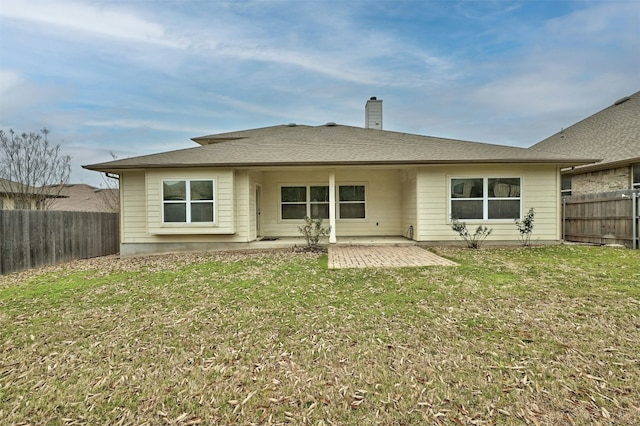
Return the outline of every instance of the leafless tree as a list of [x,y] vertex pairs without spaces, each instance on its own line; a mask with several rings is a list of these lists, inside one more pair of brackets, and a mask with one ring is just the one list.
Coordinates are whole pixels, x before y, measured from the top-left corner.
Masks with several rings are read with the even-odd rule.
[[[108,173],[102,174],[103,184],[98,191],[98,194],[101,198],[105,206],[112,212],[119,212],[119,175]],[[117,160],[119,158],[110,150],[110,154],[113,160]]]
[[49,143],[48,138],[49,130],[44,128],[37,133],[18,133],[10,129],[8,133],[0,129],[0,192],[14,199],[14,206],[26,209],[46,209],[50,206],[48,201],[58,196],[64,185],[68,182],[70,175],[70,156],[61,154],[60,144],[54,146]]

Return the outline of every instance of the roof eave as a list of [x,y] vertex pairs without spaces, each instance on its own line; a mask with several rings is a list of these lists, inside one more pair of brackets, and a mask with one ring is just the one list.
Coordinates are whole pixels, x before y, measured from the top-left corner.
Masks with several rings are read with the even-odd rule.
[[140,170],[154,168],[214,167],[276,167],[299,166],[335,166],[400,165],[418,165],[465,164],[552,164],[564,167],[573,167],[593,163],[601,160],[587,159],[542,159],[538,158],[528,159],[501,159],[490,158],[486,159],[454,160],[395,160],[361,161],[350,160],[344,161],[293,161],[271,162],[251,162],[203,163],[158,163],[123,165],[112,165],[106,164],[84,165],[82,167],[89,170],[104,172],[112,172],[117,173],[118,170]]
[[579,174],[593,172],[615,168],[628,166],[636,164],[640,164],[640,157],[635,157],[628,159],[620,160],[601,163],[602,159],[595,163],[571,166],[566,167],[575,167],[570,170],[563,171],[564,174]]

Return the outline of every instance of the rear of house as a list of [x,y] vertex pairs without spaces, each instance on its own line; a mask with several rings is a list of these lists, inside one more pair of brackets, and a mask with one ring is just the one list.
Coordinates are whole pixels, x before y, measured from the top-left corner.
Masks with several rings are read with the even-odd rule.
[[457,236],[451,229],[452,217],[467,222],[470,229],[482,224],[493,228],[492,242],[514,243],[520,240],[514,222],[532,208],[536,210],[535,238],[540,242],[555,243],[561,239],[560,216],[560,169],[590,161],[527,149],[416,135],[382,130],[381,101],[372,98],[366,107],[368,128],[359,128],[328,123],[322,126],[284,125],[194,138],[200,147],[85,166],[89,169],[118,174],[120,178],[122,256],[175,251],[251,247],[264,237],[297,237],[304,217],[321,218],[331,227],[330,243],[339,243],[348,237],[402,237],[421,243],[440,244],[454,242]]

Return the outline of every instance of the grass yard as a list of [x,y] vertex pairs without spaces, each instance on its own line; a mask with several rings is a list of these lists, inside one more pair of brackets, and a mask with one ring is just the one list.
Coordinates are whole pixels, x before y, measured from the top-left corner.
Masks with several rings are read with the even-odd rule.
[[326,255],[274,251],[161,256],[135,259],[101,258],[0,277],[0,419],[6,424],[98,425],[215,424],[406,425],[528,424],[533,425],[640,424],[640,251],[596,247],[558,246],[552,247],[471,250],[451,248],[436,249],[437,253],[458,262],[461,266],[394,269],[328,270]]

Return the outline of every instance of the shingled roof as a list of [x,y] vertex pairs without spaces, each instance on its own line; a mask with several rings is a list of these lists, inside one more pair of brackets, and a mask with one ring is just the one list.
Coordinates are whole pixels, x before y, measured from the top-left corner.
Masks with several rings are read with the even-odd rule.
[[630,96],[620,99],[610,106],[532,146],[531,150],[554,152],[566,155],[577,155],[603,159],[598,163],[576,167],[575,172],[584,172],[604,169],[636,163],[640,163],[640,91]]
[[102,171],[147,168],[214,166],[224,167],[247,167],[321,165],[447,164],[479,163],[549,163],[571,166],[596,161],[587,156],[565,155],[537,150],[434,137],[340,125],[330,123],[322,126],[284,125],[198,137],[193,140],[202,145],[198,147],[83,166],[88,169]]

